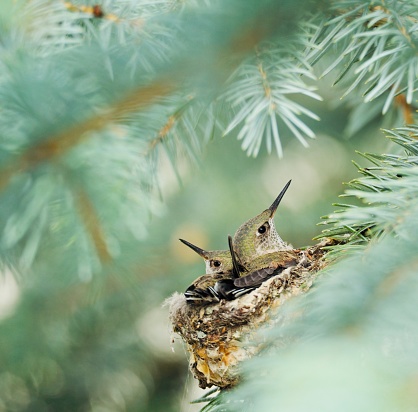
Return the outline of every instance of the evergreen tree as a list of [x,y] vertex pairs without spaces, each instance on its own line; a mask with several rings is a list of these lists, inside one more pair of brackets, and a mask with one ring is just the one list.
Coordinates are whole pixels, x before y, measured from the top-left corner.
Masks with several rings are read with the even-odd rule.
[[[169,276],[182,270],[151,235],[167,204],[166,159],[180,180],[186,163],[197,169],[210,142],[222,135],[235,134],[247,155],[264,159],[287,157],[286,148],[294,139],[307,147],[312,138],[336,127],[320,100],[342,98],[345,106],[335,109],[350,117],[343,130],[332,134],[370,141],[380,125],[391,143],[383,156],[379,152],[381,144],[363,155],[370,164],[358,167],[362,176],[350,182],[345,195],[356,198],[325,219],[329,226],[323,234],[341,241],[328,257],[335,260],[310,294],[283,308],[283,317],[290,319],[262,336],[272,345],[243,369],[244,383],[233,391],[216,396],[205,408],[209,410],[375,410],[415,410],[417,406],[414,384],[417,354],[416,287],[418,148],[415,122],[418,64],[418,3],[409,1],[271,1],[209,0],[115,1],[3,0],[0,15],[0,258],[5,292],[16,297],[0,314],[0,411],[102,411],[177,410],[185,382],[178,363],[156,355],[151,330],[158,326],[147,318],[171,291],[185,289],[187,281]],[[228,202],[216,200],[214,204],[215,216],[206,215],[225,241],[223,210]],[[227,175],[222,189],[248,193]],[[327,80],[336,86],[328,91]]]

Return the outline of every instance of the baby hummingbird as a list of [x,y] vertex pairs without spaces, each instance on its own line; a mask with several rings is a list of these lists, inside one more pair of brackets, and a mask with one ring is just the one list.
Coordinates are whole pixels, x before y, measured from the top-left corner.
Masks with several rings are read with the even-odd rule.
[[286,269],[290,267],[295,266],[300,262],[300,250],[294,249],[284,250],[263,254],[247,264],[243,271],[241,266],[238,265],[232,243],[231,241],[230,244],[231,254],[233,257],[234,272],[240,274],[234,278],[234,286],[239,290],[249,288],[252,290],[260,286],[265,281],[274,276],[278,275]]
[[292,249],[268,253],[260,256],[256,258],[245,267],[239,263],[238,258],[234,249],[231,236],[228,236],[228,241],[233,267],[231,277],[221,279],[217,279],[216,283],[205,290],[199,290],[200,294],[204,297],[210,296],[210,302],[217,301],[221,299],[232,300],[252,291],[258,287],[265,281],[274,276],[278,275],[286,269],[293,266],[297,265],[300,259],[299,255],[300,251]]
[[286,269],[293,266],[297,265],[299,261],[299,250],[284,250],[265,254],[253,260],[244,268],[238,263],[231,236],[227,236],[233,265],[233,288],[230,279],[223,280],[219,280],[213,288],[215,291],[225,290],[226,298],[218,293],[219,297],[231,300],[250,292],[261,285],[265,281],[274,276],[278,275]]
[[179,239],[182,243],[189,247],[204,259],[206,267],[206,274],[231,273],[233,268],[231,256],[229,250],[224,250],[206,251],[202,249],[183,239]]
[[[217,302],[222,298],[226,298],[226,293],[228,289],[235,289],[233,283],[232,274],[233,268],[231,256],[229,250],[224,250],[206,251],[183,239],[178,239],[183,243],[188,246],[197,253],[205,260],[206,270],[206,274],[199,277],[187,288],[184,294],[186,298],[186,302],[192,304],[205,304]],[[226,281],[217,287],[218,291],[214,288],[218,281]]]
[[205,274],[199,277],[188,287],[184,293],[187,303],[196,305],[200,305],[218,302],[222,299],[231,300],[235,298],[233,294],[229,295],[229,291],[234,291],[239,288],[236,288],[230,275],[216,273],[214,274]]
[[291,179],[285,186],[269,208],[242,224],[235,233],[233,239],[233,248],[239,258],[239,262],[243,265],[246,266],[255,259],[266,254],[279,251],[292,250],[291,246],[284,242],[276,231],[273,218],[277,208],[291,183]]

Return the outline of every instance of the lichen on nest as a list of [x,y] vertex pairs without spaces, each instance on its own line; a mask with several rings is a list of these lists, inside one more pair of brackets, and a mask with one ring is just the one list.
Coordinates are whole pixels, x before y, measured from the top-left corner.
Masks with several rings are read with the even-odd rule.
[[261,348],[261,344],[256,342],[254,338],[256,332],[262,327],[275,322],[274,314],[284,302],[293,297],[305,293],[311,286],[316,276],[317,272],[325,266],[323,247],[333,244],[331,240],[325,239],[319,243],[300,252],[300,259],[298,264],[269,279],[252,292],[231,301],[222,300],[218,303],[203,306],[187,304],[183,294],[176,293],[170,298],[166,302],[170,309],[170,319],[173,331],[181,336],[190,355],[189,366],[194,376],[198,380],[200,388],[208,388],[215,385],[221,388],[227,388],[236,385],[239,381],[238,367],[241,362],[257,354]]

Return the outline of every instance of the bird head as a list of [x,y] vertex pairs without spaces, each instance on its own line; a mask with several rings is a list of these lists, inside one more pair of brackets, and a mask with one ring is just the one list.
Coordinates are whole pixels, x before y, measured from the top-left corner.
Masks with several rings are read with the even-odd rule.
[[183,239],[178,239],[183,243],[189,247],[204,259],[206,267],[206,274],[219,274],[223,273],[227,274],[231,272],[233,268],[231,256],[229,250],[221,250],[207,251],[202,249]]
[[278,206],[280,203],[291,182],[290,180],[285,186],[269,208],[265,210],[256,216],[250,219],[240,226],[233,237],[233,246],[235,251],[244,265],[255,258],[264,254],[284,250],[290,249],[290,246],[282,240],[276,230],[273,219]]

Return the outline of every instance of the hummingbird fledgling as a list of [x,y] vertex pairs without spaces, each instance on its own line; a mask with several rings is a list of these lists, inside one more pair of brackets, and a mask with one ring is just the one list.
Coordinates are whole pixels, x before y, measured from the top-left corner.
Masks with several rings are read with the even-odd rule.
[[231,273],[233,269],[231,256],[229,250],[222,250],[206,251],[202,249],[183,239],[179,239],[182,243],[189,247],[204,259],[206,268],[206,274],[226,274]]
[[219,302],[221,299],[232,300],[252,290],[248,287],[240,288],[234,285],[234,280],[231,275],[219,274],[206,274],[199,277],[188,287],[184,293],[187,303],[197,305],[201,305]]
[[292,246],[283,241],[277,232],[274,223],[274,215],[279,205],[291,182],[291,179],[285,186],[269,208],[242,224],[235,233],[232,241],[234,250],[238,257],[239,263],[246,267],[253,261],[263,255],[276,252],[283,251],[292,250]]
[[[222,279],[218,281],[212,289],[216,292],[218,297],[230,300],[234,299],[252,291],[261,285],[265,281],[272,277],[280,274],[286,269],[297,265],[300,261],[300,250],[293,249],[289,250],[283,250],[264,254],[254,259],[245,267],[238,262],[231,236],[227,236],[233,265],[233,280],[228,279],[226,280]],[[223,296],[218,292],[226,289],[226,294],[227,298]]]
[[300,261],[300,250],[294,249],[288,249],[264,254],[256,258],[247,264],[247,266],[242,271],[243,266],[238,263],[232,240],[230,236],[228,238],[230,251],[233,265],[234,280],[233,282],[239,294],[249,293],[242,290],[248,289],[251,291],[260,286],[265,281],[274,276],[278,275],[286,269],[297,265]]
[[236,298],[229,294],[230,290],[237,290],[233,283],[233,267],[231,255],[229,250],[224,250],[206,251],[183,239],[178,239],[183,243],[189,247],[205,260],[206,270],[206,274],[199,277],[187,288],[184,294],[186,298],[187,303],[194,304],[205,304],[217,302],[221,299],[231,300]]

